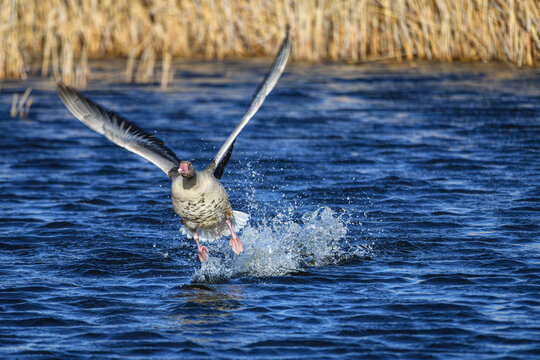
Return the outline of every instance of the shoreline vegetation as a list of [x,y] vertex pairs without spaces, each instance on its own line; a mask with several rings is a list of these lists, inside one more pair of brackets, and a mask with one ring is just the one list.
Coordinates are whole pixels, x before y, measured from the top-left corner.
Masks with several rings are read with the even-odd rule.
[[332,62],[357,63],[382,60],[402,61],[407,60],[506,62],[520,66],[537,66],[540,62],[540,2],[535,0],[256,0],[184,0],[0,0],[0,79],[25,79],[34,72],[83,88],[91,74],[88,61],[94,59],[125,58],[124,81],[144,83],[158,80],[164,88],[173,79],[173,58],[202,59],[207,60],[264,56],[274,56],[287,24],[291,25],[293,60],[307,63]]

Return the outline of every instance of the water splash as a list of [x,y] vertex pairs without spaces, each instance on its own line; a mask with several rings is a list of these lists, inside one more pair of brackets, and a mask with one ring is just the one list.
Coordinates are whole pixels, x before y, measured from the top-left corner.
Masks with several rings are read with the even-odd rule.
[[294,212],[292,208],[285,213],[280,213],[271,220],[266,220],[259,224],[246,226],[241,236],[245,251],[238,257],[231,251],[227,241],[212,244],[209,261],[201,264],[200,269],[196,270],[193,276],[193,282],[217,282],[240,276],[264,277],[273,276],[282,276],[290,273],[304,270],[309,266],[322,266],[341,263],[357,257],[365,256],[369,249],[364,247],[350,245],[346,238],[349,224],[345,213],[338,214],[328,207],[322,207],[311,213],[307,213],[302,216],[300,221],[294,219]]

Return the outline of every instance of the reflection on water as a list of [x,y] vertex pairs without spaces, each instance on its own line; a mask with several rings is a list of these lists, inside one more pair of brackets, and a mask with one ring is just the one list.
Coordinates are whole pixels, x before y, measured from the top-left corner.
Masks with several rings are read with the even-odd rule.
[[181,292],[174,296],[182,301],[178,306],[179,314],[172,317],[185,325],[197,325],[223,321],[229,316],[231,311],[240,310],[241,308],[240,301],[242,297],[242,289],[238,286],[233,286],[221,287],[222,291],[226,289],[227,292],[223,292],[212,287],[200,284],[193,284],[191,285],[185,284],[180,286]]
[[241,297],[242,292],[240,286],[226,286],[227,293],[219,291],[209,286],[198,284],[185,284],[181,286],[183,293],[179,293],[177,297],[182,300],[186,301],[188,307],[190,302],[212,310],[227,311],[241,309],[238,301]]
[[180,327],[176,330],[180,333],[185,334],[188,339],[200,344],[208,344],[221,341],[213,329],[219,329],[234,332],[234,326],[230,325],[234,322],[235,312],[243,310],[241,303],[243,290],[241,286],[230,285],[209,286],[201,284],[184,284],[175,288],[181,290],[172,298],[178,303],[171,308],[171,314],[166,318],[174,320]]

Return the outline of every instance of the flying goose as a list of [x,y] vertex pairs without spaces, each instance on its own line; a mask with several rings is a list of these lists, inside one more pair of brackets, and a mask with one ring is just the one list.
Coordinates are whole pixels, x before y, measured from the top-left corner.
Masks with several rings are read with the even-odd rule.
[[201,246],[199,240],[211,241],[230,234],[230,245],[237,255],[243,251],[243,247],[236,233],[249,221],[249,215],[239,211],[232,210],[227,193],[219,181],[230,158],[236,138],[261,106],[267,96],[275,86],[285,67],[290,53],[290,45],[289,28],[287,27],[286,35],[276,58],[269,72],[260,84],[243,116],[208,167],[201,171],[196,171],[190,161],[180,161],[175,154],[160,140],[128,120],[113,112],[106,110],[74,89],[59,83],[57,87],[58,94],[63,103],[74,116],[94,131],[103,135],[114,143],[150,161],[168,175],[171,180],[171,198],[174,210],[181,218],[185,227],[191,232],[197,245],[199,260],[208,262],[208,250],[206,246]]

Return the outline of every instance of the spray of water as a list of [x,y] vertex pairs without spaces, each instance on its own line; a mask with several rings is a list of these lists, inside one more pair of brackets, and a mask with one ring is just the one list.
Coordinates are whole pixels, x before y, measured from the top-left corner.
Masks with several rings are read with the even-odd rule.
[[347,242],[348,223],[345,213],[338,214],[328,207],[322,207],[311,213],[304,214],[300,220],[294,220],[293,209],[289,209],[285,214],[280,213],[272,219],[263,221],[259,224],[249,225],[243,230],[241,237],[244,247],[244,252],[239,256],[234,255],[230,249],[227,241],[213,243],[211,254],[208,262],[202,263],[200,268],[196,270],[193,276],[193,282],[217,282],[240,276],[262,277],[281,276],[291,273],[305,270],[308,266],[322,266],[342,263],[354,258],[362,257],[369,249],[359,246],[352,246]]

